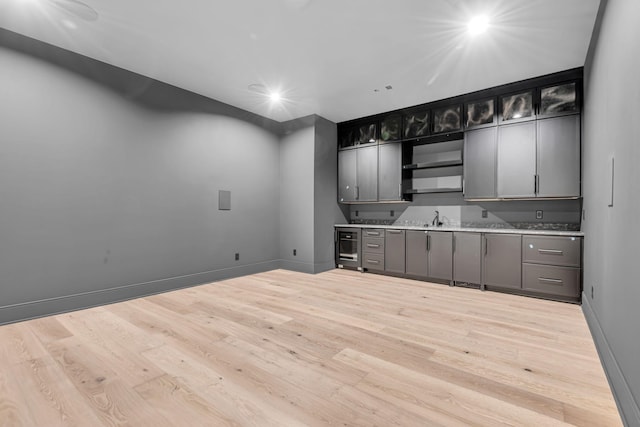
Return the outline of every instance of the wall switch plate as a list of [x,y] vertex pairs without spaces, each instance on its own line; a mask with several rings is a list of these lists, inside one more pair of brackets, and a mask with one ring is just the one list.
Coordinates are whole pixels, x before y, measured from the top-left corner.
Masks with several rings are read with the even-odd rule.
[[536,219],[543,219],[543,210],[536,210]]
[[231,191],[219,190],[219,198],[218,202],[219,206],[218,209],[221,210],[231,210]]
[[239,253],[235,253],[235,260],[238,261],[239,259]]
[[297,249],[293,249],[293,256],[297,256]]
[[488,216],[488,211],[483,209],[481,213],[481,217],[483,218],[487,218]]

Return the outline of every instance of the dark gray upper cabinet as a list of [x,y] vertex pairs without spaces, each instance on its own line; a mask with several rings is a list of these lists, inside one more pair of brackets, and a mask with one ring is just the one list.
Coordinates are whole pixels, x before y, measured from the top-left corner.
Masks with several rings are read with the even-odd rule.
[[536,122],[526,122],[500,126],[498,128],[497,169],[497,196],[503,198],[531,198],[536,196]]
[[356,201],[363,202],[373,202],[377,201],[378,193],[378,145],[356,148],[356,170],[357,174]]
[[483,264],[483,285],[515,289],[521,289],[522,277],[522,250],[521,245],[522,239],[522,235],[500,234],[485,234],[484,239]]
[[424,278],[428,277],[428,256],[427,245],[428,231],[408,230],[406,232],[406,274]]
[[387,143],[379,145],[378,195],[378,201],[398,201],[402,199],[402,143]]
[[490,127],[488,128],[465,131],[464,148],[464,162],[463,166],[464,182],[463,191],[465,199],[496,198],[496,160],[497,138],[497,131],[496,127]]
[[436,279],[452,281],[453,277],[453,266],[452,249],[453,241],[452,232],[436,232],[428,231],[428,237],[429,241],[428,243],[429,277]]
[[340,202],[345,203],[377,201],[378,191],[378,145],[362,147],[352,149],[344,150],[338,152],[338,197]]
[[340,202],[347,203],[356,201],[356,188],[357,184],[356,177],[356,149],[338,151],[338,197]]
[[405,230],[385,230],[385,271],[393,273],[404,274],[405,272]]
[[580,184],[580,115],[568,115],[564,116],[538,120],[537,151],[537,169],[538,177],[537,196],[550,198],[561,197],[579,197],[581,193]]
[[481,233],[459,232],[453,232],[453,280],[456,282],[462,282],[476,284],[481,284]]

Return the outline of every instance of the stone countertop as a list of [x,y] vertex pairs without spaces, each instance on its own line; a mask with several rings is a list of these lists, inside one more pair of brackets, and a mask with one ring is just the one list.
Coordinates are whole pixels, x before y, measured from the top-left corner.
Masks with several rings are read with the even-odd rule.
[[452,231],[501,234],[545,235],[552,236],[562,236],[581,237],[585,234],[580,231],[567,231],[557,230],[535,229],[509,228],[494,228],[488,227],[480,228],[456,226],[442,226],[438,227],[432,226],[418,226],[396,225],[359,224],[337,224],[333,227],[356,228],[393,229],[435,231]]

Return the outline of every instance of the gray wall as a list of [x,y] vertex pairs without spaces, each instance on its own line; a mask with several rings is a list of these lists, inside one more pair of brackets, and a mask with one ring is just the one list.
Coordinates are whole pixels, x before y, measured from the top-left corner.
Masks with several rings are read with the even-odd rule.
[[[585,68],[585,102],[583,126],[583,151],[585,230],[584,309],[619,405],[629,426],[640,426],[640,336],[638,329],[640,322],[640,287],[638,283],[638,242],[640,238],[640,123],[640,81],[637,74],[640,69],[640,27],[637,22],[640,12],[640,3],[636,0],[612,0],[603,2],[600,32],[595,34]],[[611,186],[609,178],[608,167],[610,157],[615,157],[615,174],[614,207],[608,207]]]
[[315,123],[314,185],[314,273],[335,268],[334,247],[334,224],[347,222],[346,218],[337,202],[337,128],[335,124],[318,116]]
[[[292,130],[282,138],[280,156],[280,255],[283,267],[292,270],[312,273],[314,260],[314,197],[313,193],[314,177],[314,154],[315,134],[313,122],[307,124],[301,123],[303,127]],[[298,255],[292,255],[295,248]]]
[[[280,215],[280,254],[284,268],[311,273],[316,273],[334,268],[334,224],[347,222],[346,218],[337,202],[337,129],[335,124],[317,115],[313,115],[283,123],[283,136],[281,146]],[[297,249],[297,255],[293,256],[293,249]]]
[[[280,173],[280,138],[260,118],[191,93],[138,76],[34,42],[37,52],[25,54],[0,37],[0,128],[2,132],[0,148],[0,282],[0,323],[139,295],[279,267]],[[218,190],[231,190],[231,211],[218,211]],[[303,153],[305,161],[313,165],[313,145]],[[55,62],[42,59],[42,52],[55,57]],[[60,58],[72,59],[78,63],[54,64],[67,61]],[[86,66],[88,73],[77,71]]]

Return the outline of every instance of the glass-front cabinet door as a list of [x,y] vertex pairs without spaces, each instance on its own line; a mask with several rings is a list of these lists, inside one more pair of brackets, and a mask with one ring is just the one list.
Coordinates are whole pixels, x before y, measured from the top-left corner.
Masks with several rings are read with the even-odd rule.
[[361,145],[368,144],[377,143],[378,139],[378,132],[377,123],[372,122],[370,123],[366,123],[359,126],[357,128],[356,145]]
[[424,110],[405,114],[404,116],[403,139],[409,139],[423,137],[429,135],[430,127],[430,115],[429,110]]
[[436,109],[433,110],[433,123],[434,121],[433,132],[435,133],[452,132],[461,130],[462,126],[461,123],[461,106],[459,105],[452,106]]
[[482,100],[469,102],[465,104],[465,115],[464,124],[465,128],[476,128],[496,125],[496,116],[495,99],[492,98]]
[[394,114],[383,118],[380,125],[380,142],[398,141],[402,139],[402,116],[399,114]]
[[540,107],[539,116],[549,116],[569,114],[577,113],[579,111],[578,106],[579,104],[577,87],[575,82],[568,83],[560,84],[544,87],[540,89]]
[[530,120],[535,118],[534,99],[534,91],[531,90],[504,95],[499,98],[501,115],[500,113],[501,122],[513,122],[525,120]]

